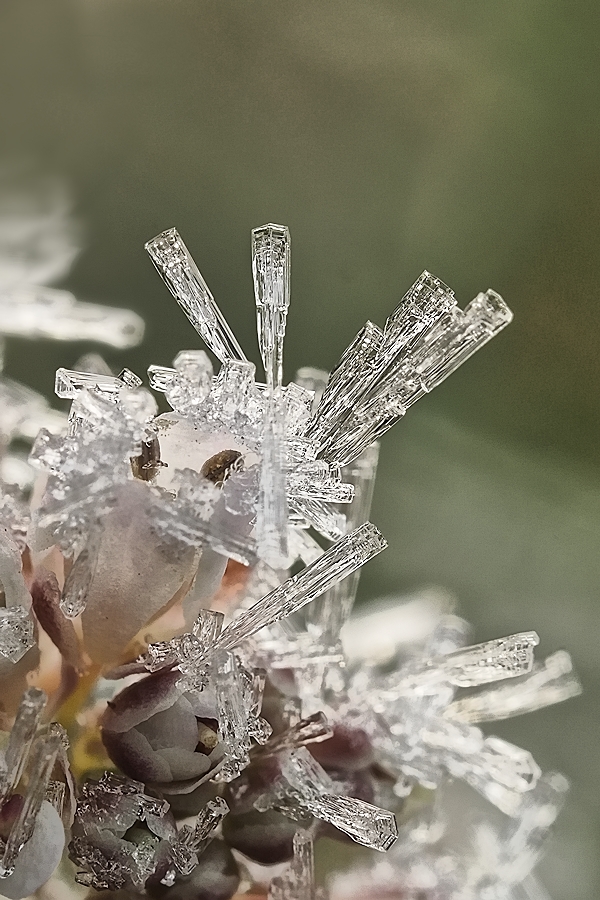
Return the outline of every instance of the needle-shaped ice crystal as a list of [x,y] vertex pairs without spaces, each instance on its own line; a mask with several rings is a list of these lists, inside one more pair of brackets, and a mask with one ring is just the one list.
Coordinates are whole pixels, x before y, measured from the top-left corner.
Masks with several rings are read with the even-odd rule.
[[121,349],[135,346],[142,340],[144,332],[144,321],[133,311],[77,301],[71,292],[35,285],[0,290],[0,333],[9,336],[70,341],[82,340],[99,342]]
[[530,672],[533,664],[533,648],[539,644],[539,637],[536,632],[524,632],[458,650],[443,657],[440,664],[450,682],[460,687],[470,687],[519,676]]
[[288,868],[282,875],[274,877],[271,881],[269,889],[268,900],[318,900],[325,900],[325,892],[321,889],[317,889],[315,884],[313,840],[309,832],[297,830],[293,839],[293,858]]
[[531,673],[518,681],[499,685],[456,700],[447,708],[446,715],[461,721],[473,723],[497,721],[537,710],[571,698],[581,693],[581,683],[574,672],[570,655],[564,651],[558,651],[545,659],[544,663],[535,665]]
[[388,319],[383,332],[371,323],[367,324],[348,348],[332,373],[319,405],[308,427],[307,435],[320,444],[320,456],[343,465],[350,462],[364,449],[392,426],[414,402],[431,390],[511,321],[512,314],[502,299],[492,291],[479,294],[464,311],[457,306],[452,290],[425,271]]
[[223,649],[232,649],[258,631],[297,611],[367,562],[386,547],[387,543],[377,528],[370,523],[366,523],[338,541],[318,559],[299,573],[286,581],[237,618],[223,632],[218,643]]
[[281,387],[283,377],[283,347],[290,296],[290,235],[287,227],[273,224],[267,224],[252,231],[252,266],[257,314],[257,327],[260,349],[266,376],[267,387]]
[[262,454],[259,499],[256,524],[258,555],[274,568],[281,569],[286,567],[288,552],[288,508],[286,492],[286,477],[284,469],[284,437],[285,425],[279,389],[277,389],[267,398],[262,447]]
[[392,846],[399,834],[394,814],[358,799],[337,795],[332,781],[322,768],[303,746],[297,749],[283,751],[278,757],[281,771],[280,780],[273,786],[273,794],[260,798],[258,802],[259,808],[271,805],[294,816],[294,807],[299,807],[320,819],[332,824],[356,842],[375,850],[386,851]]
[[217,796],[214,800],[210,800],[198,815],[194,828],[186,824],[180,828],[176,839],[172,841],[169,854],[172,864],[181,875],[189,875],[198,864],[199,857],[211,841],[215,831],[224,817],[229,811],[229,806],[223,798]]
[[26,767],[33,742],[41,722],[47,699],[45,693],[37,688],[29,688],[24,694],[20,704],[5,753],[3,770],[0,775],[0,801],[3,802],[16,788]]
[[227,360],[236,360],[245,361],[246,357],[236,340],[187,248],[176,230],[170,229],[160,234],[146,243],[145,247],[163,280],[195,329],[218,359],[223,363]]

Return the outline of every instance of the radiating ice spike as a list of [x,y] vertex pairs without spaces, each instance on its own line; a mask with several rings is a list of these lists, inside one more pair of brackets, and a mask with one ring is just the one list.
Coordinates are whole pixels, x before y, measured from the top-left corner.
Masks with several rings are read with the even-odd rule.
[[145,247],[163,280],[195,329],[218,359],[223,363],[227,360],[235,360],[246,361],[246,357],[222,314],[192,257],[177,231],[173,228],[158,235],[146,243]]
[[[329,822],[359,843],[376,850],[385,851],[391,847],[398,835],[397,825],[394,814],[358,799],[336,795],[333,790],[333,783],[327,774],[305,748],[285,751],[279,755],[282,778],[291,791],[290,801],[299,805],[321,820]],[[285,813],[285,806],[280,807]]]
[[4,801],[16,788],[25,769],[33,741],[37,733],[47,701],[46,694],[41,690],[33,687],[26,690],[20,704],[5,753],[4,768],[0,775],[0,802]]
[[318,900],[323,900],[323,891],[317,891],[315,884],[313,840],[309,832],[300,830],[295,833],[293,840],[293,858],[288,868],[282,875],[272,878],[269,887],[268,900]]
[[0,877],[8,877],[12,872],[18,856],[22,848],[32,835],[36,819],[42,803],[45,798],[53,767],[61,745],[61,737],[55,733],[49,733],[39,736],[34,742],[29,765],[29,778],[23,804],[7,838],[0,861]]
[[88,594],[96,571],[100,542],[100,526],[96,526],[91,532],[85,545],[77,557],[66,579],[60,602],[60,607],[64,615],[71,619],[75,618],[83,612],[86,606]]
[[200,645],[209,648],[215,644],[221,632],[224,618],[224,614],[218,611],[202,609],[195,620],[192,630],[194,637],[196,637]]
[[285,423],[281,398],[279,389],[273,389],[265,407],[259,499],[256,526],[256,537],[259,557],[267,562],[272,568],[281,569],[286,567],[288,552],[288,508],[286,492],[286,477],[284,469],[284,443]]
[[533,664],[533,648],[539,644],[539,637],[536,632],[524,632],[458,650],[431,662],[440,666],[451,683],[461,687],[471,687],[507,678],[517,677],[530,672]]
[[571,658],[566,651],[558,651],[545,659],[544,663],[535,665],[531,673],[518,681],[496,686],[456,700],[449,706],[446,712],[447,717],[470,723],[497,721],[537,710],[571,698],[580,694],[582,690],[581,684],[573,670]]
[[285,731],[270,738],[261,749],[257,749],[257,753],[271,755],[287,749],[293,749],[311,743],[320,742],[333,736],[333,729],[329,724],[324,712],[318,712],[293,724]]
[[252,230],[252,266],[257,317],[257,329],[261,354],[268,386],[281,387],[283,378],[283,345],[286,327],[286,321],[290,300],[290,234],[287,227],[274,224],[268,224]]
[[212,659],[212,673],[217,701],[219,725],[219,737],[225,747],[225,759],[220,775],[223,780],[230,781],[237,777],[250,761],[249,753],[251,742],[248,727],[248,711],[245,704],[244,687],[238,661],[233,653],[223,650],[215,653]]
[[224,798],[217,797],[213,800],[209,801],[199,813],[194,828],[186,824],[181,827],[175,839],[171,841],[170,854],[171,861],[179,873],[184,876],[190,875],[198,864],[200,856],[212,839],[214,832],[224,817],[230,810]]
[[286,581],[237,618],[223,631],[217,645],[224,649],[232,649],[259,630],[295,612],[363,565],[385,548],[387,543],[377,528],[370,523],[366,523],[342,538],[318,559],[295,576]]

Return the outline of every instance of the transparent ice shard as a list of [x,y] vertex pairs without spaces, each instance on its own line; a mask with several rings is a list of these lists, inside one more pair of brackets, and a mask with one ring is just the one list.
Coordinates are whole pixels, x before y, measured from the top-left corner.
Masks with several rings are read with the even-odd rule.
[[295,576],[289,579],[260,600],[248,611],[244,612],[223,631],[218,643],[222,649],[232,649],[261,629],[295,612],[350,574],[388,546],[378,529],[370,523],[366,523],[341,539],[318,559]]
[[458,650],[443,657],[439,664],[444,670],[446,676],[451,683],[461,687],[471,687],[503,679],[516,677],[530,672],[533,664],[533,648],[539,644],[539,637],[536,632],[524,632]]
[[245,361],[246,357],[236,340],[188,250],[175,228],[160,234],[146,243],[145,247],[163,280],[193,326],[203,339],[209,348],[222,363],[231,360]]
[[77,301],[73,294],[67,291],[35,285],[22,285],[11,289],[0,290],[0,333],[10,336],[68,341],[81,340],[99,342],[120,349],[124,349],[135,346],[141,342],[144,332],[144,321],[133,311]]
[[399,834],[394,814],[358,799],[337,795],[332,781],[322,768],[303,746],[297,749],[284,751],[278,757],[281,770],[280,781],[273,786],[274,795],[260,798],[257,806],[272,805],[295,818],[294,807],[296,807],[332,824],[357,842],[372,849],[386,851],[392,846]]
[[60,603],[60,607],[64,615],[71,619],[75,618],[83,612],[86,606],[88,593],[95,574],[98,560],[100,537],[100,528],[96,528],[90,534],[86,543],[74,562],[65,582]]
[[69,370],[64,368],[60,368],[56,371],[55,384],[55,392],[58,397],[64,399],[73,399],[83,390],[93,390],[105,394],[110,399],[116,399],[123,386],[123,381],[115,376]]
[[283,750],[292,749],[311,743],[326,740],[333,736],[333,730],[323,712],[319,711],[290,725],[288,729],[270,738],[262,747],[254,752],[270,755],[276,754]]
[[198,864],[199,858],[212,839],[215,831],[224,817],[230,810],[224,798],[217,797],[208,802],[198,815],[194,828],[186,824],[181,827],[175,840],[171,844],[169,855],[174,868],[182,875],[189,875]]
[[502,299],[492,291],[478,295],[464,311],[457,307],[452,290],[425,271],[388,319],[383,332],[371,323],[367,324],[344,354],[332,374],[306,434],[319,443],[321,457],[342,465],[350,462],[394,424],[414,402],[438,384],[512,320],[512,314]]
[[258,555],[274,568],[285,568],[288,556],[288,509],[286,493],[286,477],[284,469],[284,433],[285,425],[279,389],[273,390],[267,400],[264,423],[259,500],[257,512],[256,535]]
[[0,799],[2,803],[15,790],[25,770],[33,742],[41,722],[47,699],[46,694],[38,688],[29,688],[23,695],[9,739],[8,745],[6,749],[3,769],[0,775]]
[[281,387],[283,376],[283,344],[285,335],[287,314],[290,301],[290,235],[287,227],[273,224],[268,224],[252,230],[252,266],[257,314],[257,327],[260,349],[266,376],[267,387]]
[[448,708],[446,712],[447,717],[470,723],[497,721],[537,710],[571,698],[580,694],[582,689],[579,680],[573,671],[572,660],[566,651],[557,651],[540,664],[536,664],[530,673],[517,681],[504,684],[457,699]]
[[293,858],[287,870],[281,875],[271,879],[268,896],[268,900],[320,900],[324,900],[324,892],[317,889],[315,885],[313,839],[308,831],[297,830],[293,839]]
[[0,609],[0,657],[4,657],[14,663],[18,662],[35,643],[33,621],[28,611],[19,605]]
[[23,803],[4,845],[1,849],[2,855],[0,861],[0,878],[9,876],[12,872],[20,851],[32,835],[36,819],[46,795],[52,772],[61,744],[61,737],[55,733],[49,732],[38,737],[33,744],[28,767],[28,781]]

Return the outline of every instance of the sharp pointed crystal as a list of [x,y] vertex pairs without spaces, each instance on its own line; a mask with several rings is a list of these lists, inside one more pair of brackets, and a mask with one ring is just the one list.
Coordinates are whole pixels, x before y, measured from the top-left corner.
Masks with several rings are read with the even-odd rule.
[[203,339],[209,348],[222,363],[231,360],[245,361],[246,357],[230,329],[186,246],[175,229],[169,229],[146,243],[145,247],[165,283],[193,326]]

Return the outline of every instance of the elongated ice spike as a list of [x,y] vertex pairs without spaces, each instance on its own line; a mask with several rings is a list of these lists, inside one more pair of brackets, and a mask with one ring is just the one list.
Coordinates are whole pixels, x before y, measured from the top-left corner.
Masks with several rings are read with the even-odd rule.
[[286,477],[284,469],[284,438],[285,424],[280,393],[279,389],[272,389],[268,398],[265,410],[259,500],[256,526],[258,555],[274,569],[286,569],[288,553],[288,508],[286,492]]
[[170,229],[158,235],[146,243],[145,247],[163,280],[195,329],[218,359],[223,363],[229,360],[246,361],[246,357],[221,312],[186,246],[175,229]]
[[89,592],[96,570],[98,559],[100,543],[100,528],[96,527],[91,532],[86,544],[78,555],[66,579],[60,602],[60,607],[64,615],[71,619],[75,618],[85,610]]
[[318,559],[295,576],[289,579],[242,614],[223,631],[218,643],[219,648],[232,649],[261,629],[295,612],[363,565],[385,548],[387,543],[377,528],[370,523],[366,523],[342,538]]
[[512,320],[512,314],[502,299],[492,291],[478,295],[464,311],[458,308],[452,292],[439,280],[425,271],[407,293],[387,322],[383,333],[369,322],[349,347],[332,373],[319,405],[308,426],[307,435],[320,444],[320,456],[342,465],[352,461],[364,449],[392,426],[414,402],[438,384]]
[[298,805],[322,820],[330,823],[359,843],[372,849],[386,851],[392,846],[399,834],[394,814],[390,812],[360,800],[335,794],[332,782],[321,767],[305,748],[300,748],[282,752],[279,757],[283,782],[288,785],[283,787],[283,796],[284,804],[280,807],[285,813],[285,802],[286,790],[291,791],[288,802]]
[[249,753],[251,742],[248,726],[248,711],[245,706],[244,687],[238,661],[234,654],[223,650],[214,654],[212,664],[212,671],[217,701],[219,726],[219,736],[225,747],[225,759],[219,775],[226,781],[232,781],[250,762]]
[[558,651],[545,659],[544,663],[535,665],[531,673],[515,683],[502,684],[456,700],[446,710],[446,717],[470,723],[497,721],[537,710],[571,698],[580,694],[582,689],[581,684],[573,670],[572,662],[568,652]]
[[103,375],[60,368],[56,370],[55,385],[55,392],[58,397],[64,399],[73,399],[84,389],[97,391],[112,399],[116,399],[125,383],[115,376]]
[[63,341],[83,340],[99,342],[121,349],[132,347],[141,342],[144,332],[144,321],[133,311],[94,304],[78,302],[71,292],[40,286],[28,286],[7,290],[0,290],[0,333],[9,336],[40,338]]
[[290,235],[287,227],[273,224],[268,224],[252,230],[252,266],[257,317],[257,329],[261,354],[265,371],[267,387],[281,387],[283,378],[283,346],[285,334],[287,313],[290,301]]
[[12,874],[16,860],[23,846],[32,835],[36,819],[42,803],[45,798],[53,767],[61,745],[61,737],[55,733],[48,733],[41,736],[34,742],[29,767],[29,778],[23,804],[6,840],[0,864],[0,878],[6,877]]
[[186,824],[181,827],[175,840],[171,841],[170,858],[176,870],[183,876],[189,875],[198,864],[200,856],[212,839],[216,829],[229,810],[229,806],[223,798],[217,796],[214,800],[210,800],[199,813],[194,828]]
[[317,891],[315,884],[313,839],[309,832],[297,830],[293,839],[293,858],[289,867],[283,874],[272,879],[269,887],[268,900],[316,900],[317,896],[323,900],[323,891]]
[[312,715],[302,719],[293,724],[285,731],[271,737],[262,747],[254,749],[256,754],[267,755],[273,755],[283,750],[292,749],[311,743],[320,742],[333,736],[333,729],[329,724],[324,713],[320,711]]
[[35,643],[33,620],[27,610],[20,606],[13,606],[5,608],[0,608],[0,657],[8,659],[13,663],[17,663]]
[[40,724],[47,700],[46,694],[41,690],[33,687],[26,690],[21,701],[5,753],[4,767],[0,775],[0,803],[4,801],[16,788],[26,767],[33,742]]

